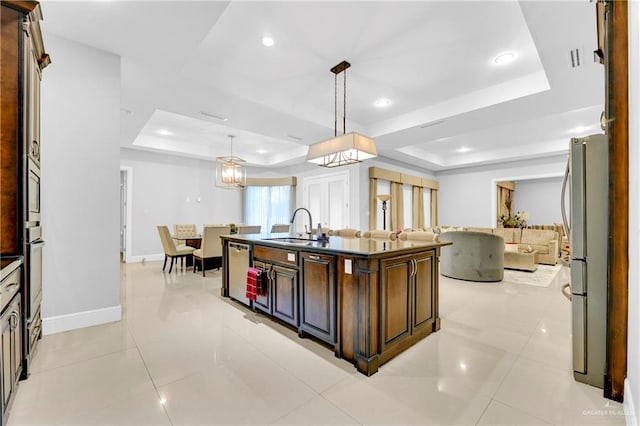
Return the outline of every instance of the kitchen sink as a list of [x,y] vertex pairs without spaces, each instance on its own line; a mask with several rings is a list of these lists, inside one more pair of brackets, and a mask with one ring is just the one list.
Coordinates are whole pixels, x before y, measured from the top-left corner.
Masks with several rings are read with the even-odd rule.
[[296,244],[305,244],[312,243],[315,241],[313,240],[306,239],[300,238],[284,237],[280,237],[278,238],[268,238],[264,240],[266,240],[282,242]]

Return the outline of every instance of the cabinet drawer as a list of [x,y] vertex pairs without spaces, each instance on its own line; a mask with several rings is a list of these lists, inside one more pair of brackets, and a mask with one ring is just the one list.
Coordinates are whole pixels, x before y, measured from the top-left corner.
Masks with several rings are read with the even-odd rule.
[[21,269],[19,268],[13,272],[8,276],[4,279],[0,285],[0,312],[2,312],[10,302],[15,295],[20,289],[20,274]]
[[254,245],[254,258],[268,261],[297,266],[297,262],[298,254],[296,251],[291,251],[280,249]]

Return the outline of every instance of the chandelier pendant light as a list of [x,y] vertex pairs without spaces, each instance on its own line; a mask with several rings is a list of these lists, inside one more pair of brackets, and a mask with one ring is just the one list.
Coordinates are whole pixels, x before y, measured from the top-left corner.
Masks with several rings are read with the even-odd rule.
[[[374,140],[362,134],[355,132],[346,133],[346,71],[351,65],[347,61],[343,61],[329,70],[335,75],[334,79],[335,83],[334,98],[334,138],[314,144],[309,146],[306,161],[325,167],[336,167],[360,162],[377,156]],[[337,88],[338,84],[337,80],[340,73],[343,73],[343,134],[338,137],[337,130]]]
[[246,161],[233,155],[233,135],[229,135],[230,141],[230,156],[216,157],[216,187],[227,189],[240,189],[245,187],[246,181]]

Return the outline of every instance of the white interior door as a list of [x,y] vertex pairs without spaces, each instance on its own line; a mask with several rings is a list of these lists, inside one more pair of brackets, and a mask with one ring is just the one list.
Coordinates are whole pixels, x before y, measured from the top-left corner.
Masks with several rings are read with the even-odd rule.
[[[312,214],[314,229],[319,222],[323,227],[328,227],[332,229],[338,229],[345,228],[349,226],[348,220],[350,216],[349,197],[349,176],[348,172],[335,173],[303,178],[303,204]],[[296,227],[299,231],[303,230],[304,225],[297,225]]]

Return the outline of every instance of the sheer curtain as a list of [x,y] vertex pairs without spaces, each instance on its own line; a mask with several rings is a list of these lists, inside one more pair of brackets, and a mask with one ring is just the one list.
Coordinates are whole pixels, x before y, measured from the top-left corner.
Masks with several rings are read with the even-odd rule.
[[244,223],[247,225],[261,225],[262,232],[270,232],[271,228],[273,224],[284,224],[289,223],[291,211],[291,186],[246,186],[244,193]]

